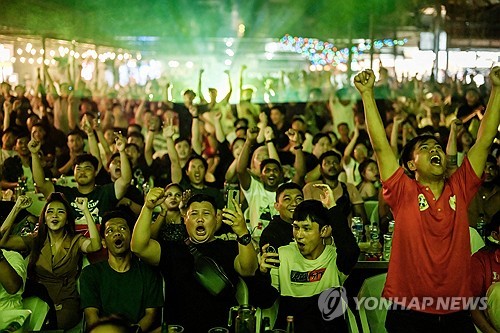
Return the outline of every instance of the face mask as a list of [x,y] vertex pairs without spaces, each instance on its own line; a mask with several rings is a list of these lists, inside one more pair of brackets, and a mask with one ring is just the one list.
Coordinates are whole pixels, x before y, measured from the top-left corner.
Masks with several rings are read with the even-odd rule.
[[495,244],[500,245],[500,240],[495,239],[494,237],[490,235],[490,236],[487,237],[487,239],[491,242]]

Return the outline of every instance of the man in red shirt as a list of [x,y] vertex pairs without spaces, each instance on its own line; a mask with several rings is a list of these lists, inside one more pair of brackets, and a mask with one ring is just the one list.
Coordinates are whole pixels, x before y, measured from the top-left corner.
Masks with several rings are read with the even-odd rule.
[[484,311],[480,309],[473,309],[471,312],[475,325],[483,332],[488,333],[500,332],[500,212],[497,212],[492,218],[491,222],[487,228],[490,232],[487,241],[487,246],[474,254],[471,261],[472,285],[472,291],[474,296],[479,297],[487,297],[487,309]]
[[467,207],[480,185],[488,151],[495,137],[500,120],[500,67],[494,67],[490,74],[492,90],[487,109],[479,130],[477,140],[462,164],[450,178],[446,179],[447,158],[439,142],[432,136],[420,136],[413,139],[404,147],[401,157],[402,167],[400,167],[388,141],[375,101],[373,89],[375,77],[371,69],[360,73],[353,80],[362,97],[368,132],[374,150],[376,154],[383,186],[384,199],[391,207],[395,220],[391,257],[383,296],[395,303],[387,315],[386,326],[388,332],[476,332],[466,303],[472,296],[470,285],[470,248],[467,215]]

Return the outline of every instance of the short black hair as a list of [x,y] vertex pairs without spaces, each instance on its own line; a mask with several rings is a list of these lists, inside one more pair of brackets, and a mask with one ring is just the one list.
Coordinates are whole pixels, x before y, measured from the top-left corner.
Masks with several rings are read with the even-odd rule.
[[488,238],[494,231],[499,232],[500,222],[500,211],[499,211],[493,215],[490,222],[485,225],[486,245],[491,248],[495,250],[500,246],[496,244],[495,244]]
[[82,154],[77,156],[75,160],[74,166],[81,164],[85,162],[90,162],[94,168],[95,171],[97,171],[98,167],[98,162],[97,158],[90,154],[86,153],[87,154]]
[[189,168],[189,165],[191,161],[196,159],[201,160],[205,168],[205,170],[208,170],[208,164],[206,160],[201,156],[196,154],[192,154],[188,159],[186,162],[185,166],[186,170]]
[[116,218],[125,220],[131,232],[132,232],[135,222],[135,217],[132,216],[125,211],[121,210],[114,210],[112,211],[108,211],[103,214],[100,229],[100,235],[102,239],[104,239],[105,231],[105,224],[110,220]]
[[175,139],[174,144],[175,145],[181,142],[186,141],[189,145],[190,143],[190,142],[189,138],[185,137],[177,137],[179,138]]
[[260,166],[260,171],[262,172],[264,168],[267,164],[276,164],[282,172],[282,167],[280,162],[278,160],[270,158],[266,159],[262,160]]
[[327,138],[331,145],[332,142],[331,139],[328,134],[319,132],[321,133],[318,133],[313,137],[312,144],[315,145],[319,142],[319,140],[323,138]]
[[191,89],[187,89],[183,92],[183,96],[187,94],[191,94],[195,96],[193,97],[196,97],[196,93],[192,90]]
[[67,138],[72,135],[76,135],[81,137],[83,140],[84,136],[81,130],[75,130],[77,129],[70,131],[66,136]]
[[439,140],[434,136],[429,134],[420,135],[415,137],[408,142],[403,148],[400,157],[399,164],[404,167],[405,170],[414,178],[415,174],[413,170],[412,172],[409,167],[408,162],[413,159],[413,153],[417,145],[421,142],[431,139],[435,141],[440,144],[441,144]]
[[286,115],[286,111],[284,107],[281,105],[275,105],[270,108],[270,111],[274,109],[279,111],[281,114]]
[[213,206],[215,213],[217,210],[217,206],[215,198],[213,196],[206,194],[200,193],[192,196],[187,200],[185,207],[188,208],[189,208],[192,203],[197,202],[208,202]]
[[280,195],[285,191],[294,189],[299,190],[303,195],[303,191],[301,186],[293,182],[286,182],[288,183],[284,183],[279,186],[276,191],[276,203],[277,201],[278,203]]
[[331,156],[337,157],[340,163],[342,160],[342,156],[338,153],[332,150],[331,150],[324,152],[319,158],[319,163],[320,167],[321,167],[323,160],[328,157]]
[[488,154],[487,156],[486,163],[491,163],[498,167],[496,158],[491,154]]
[[364,161],[360,163],[358,167],[358,172],[359,170],[360,175],[362,175],[367,167],[372,163],[377,164],[377,162],[375,160],[371,159],[365,159]]
[[107,164],[107,165],[108,170],[111,163],[116,157],[120,157],[120,153],[116,152],[118,153],[113,153],[110,157]]
[[326,209],[320,201],[311,199],[310,200],[306,200],[300,203],[295,209],[293,216],[293,221],[305,221],[309,217],[310,220],[319,224],[320,228],[326,225],[330,225],[332,224],[329,218],[328,210]]
[[243,138],[238,137],[236,138],[235,138],[233,142],[232,142],[230,147],[231,151],[232,151],[236,142],[241,141],[245,142],[246,140]]
[[16,136],[16,140],[18,140],[26,137],[31,139],[31,135],[29,131],[25,128],[22,128],[22,129],[18,131]]
[[133,137],[138,138],[139,138],[143,141],[145,140],[144,135],[142,133],[138,132],[130,132],[132,133],[128,134],[127,138]]
[[137,144],[133,143],[128,143],[125,145],[125,149],[130,147],[134,147],[139,153],[140,151],[140,149]]
[[233,124],[235,128],[239,128],[237,126],[238,123],[242,122],[244,123],[244,127],[247,127],[248,129],[249,123],[248,119],[244,118],[237,118],[234,122],[234,124]]

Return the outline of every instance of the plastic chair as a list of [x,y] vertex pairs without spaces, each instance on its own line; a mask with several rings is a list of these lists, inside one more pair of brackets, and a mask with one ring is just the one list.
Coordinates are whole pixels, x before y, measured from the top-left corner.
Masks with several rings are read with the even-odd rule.
[[45,321],[46,316],[49,310],[49,305],[39,298],[35,296],[31,296],[23,299],[23,305],[24,309],[31,310],[31,315],[30,320],[28,326],[28,331],[36,331],[41,329]]
[[[380,306],[375,309],[365,309],[362,302],[359,309],[359,314],[361,321],[363,332],[373,332],[382,333],[386,332],[385,325],[385,321],[387,313],[387,309]],[[363,284],[358,294],[358,299],[365,297],[374,297],[380,300],[386,279],[387,273],[377,275],[366,279]]]

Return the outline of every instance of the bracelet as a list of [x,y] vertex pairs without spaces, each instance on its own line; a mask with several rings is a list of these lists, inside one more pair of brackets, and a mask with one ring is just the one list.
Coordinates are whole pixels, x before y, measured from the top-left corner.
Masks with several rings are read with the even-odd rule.
[[194,116],[191,118],[196,119],[200,118],[198,117],[200,116]]
[[301,144],[298,145],[293,148],[296,150],[301,150],[303,147],[303,145]]
[[167,217],[166,216],[166,214],[161,214],[160,212],[159,216],[163,218]]
[[265,142],[266,144],[271,143],[273,143],[273,141],[271,140],[266,140]]

